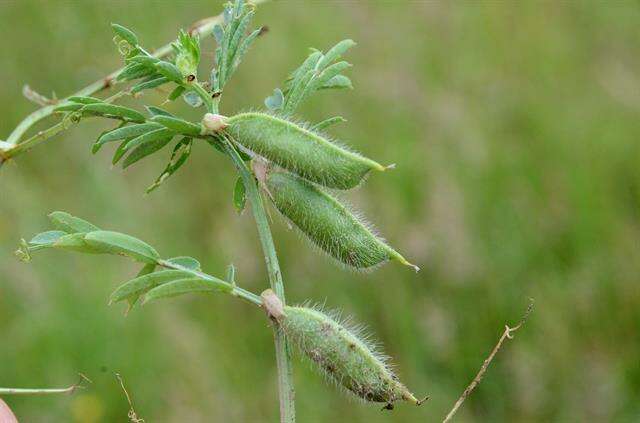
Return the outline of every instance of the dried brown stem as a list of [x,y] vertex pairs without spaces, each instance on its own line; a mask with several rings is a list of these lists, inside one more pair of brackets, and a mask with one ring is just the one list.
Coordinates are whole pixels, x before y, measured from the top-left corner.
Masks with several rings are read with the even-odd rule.
[[517,325],[512,328],[505,324],[505,329],[497,344],[495,346],[488,357],[484,361],[480,369],[472,381],[467,387],[446,416],[443,421],[443,423],[447,423],[451,421],[453,417],[466,399],[479,384],[495,356],[501,348],[505,340],[509,339],[509,340],[513,339],[513,333],[520,329],[526,321],[533,310],[534,301],[530,298],[530,302],[525,313]]

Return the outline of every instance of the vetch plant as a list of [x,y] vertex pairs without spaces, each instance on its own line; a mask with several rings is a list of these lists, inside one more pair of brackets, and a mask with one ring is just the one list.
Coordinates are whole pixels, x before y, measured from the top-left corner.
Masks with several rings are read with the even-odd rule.
[[[111,162],[126,168],[171,146],[168,162],[148,188],[147,193],[157,189],[186,163],[195,142],[205,142],[231,160],[239,176],[233,191],[233,205],[241,212],[249,201],[263,250],[270,287],[260,295],[241,288],[235,280],[235,269],[231,264],[223,277],[203,272],[199,260],[184,256],[165,258],[151,245],[130,235],[108,230],[66,212],[56,211],[49,215],[53,228],[21,243],[15,255],[28,262],[36,252],[52,249],[124,256],[139,264],[139,271],[133,278],[121,284],[110,296],[109,303],[126,302],[128,311],[155,300],[191,293],[221,293],[236,297],[264,309],[272,320],[278,372],[281,422],[295,422],[294,392],[289,341],[334,383],[364,401],[382,403],[390,410],[398,400],[419,405],[423,403],[401,383],[388,364],[388,359],[362,335],[362,331],[344,324],[332,314],[313,307],[287,305],[282,278],[265,208],[267,201],[319,249],[345,267],[361,270],[374,268],[388,261],[395,261],[419,270],[373,231],[357,212],[337,198],[331,190],[348,190],[362,184],[367,175],[390,168],[351,150],[327,135],[329,126],[346,121],[336,115],[317,123],[305,123],[294,117],[299,106],[314,94],[326,90],[352,88],[351,80],[344,73],[352,66],[340,58],[356,44],[350,40],[341,41],[325,52],[314,50],[264,102],[266,110],[223,115],[220,106],[227,82],[239,68],[243,58],[263,30],[250,28],[255,6],[240,0],[225,5],[222,17],[205,20],[188,31],[181,31],[175,43],[149,54],[134,31],[113,23],[114,39],[125,62],[121,70],[65,99],[45,106],[26,119],[0,146],[0,163],[24,152],[75,124],[89,118],[101,118],[114,122],[115,126],[99,135],[91,148],[94,155],[110,144],[116,144]],[[192,123],[153,104],[139,110],[116,104],[124,96],[141,97],[146,91],[169,87],[168,102],[182,100],[189,106],[202,111],[202,120]],[[200,37],[211,33],[216,40],[215,65],[209,72],[202,72]],[[27,139],[21,139],[32,125],[52,113],[63,117],[58,124]],[[127,87],[106,98],[98,98],[95,94],[114,85]]]

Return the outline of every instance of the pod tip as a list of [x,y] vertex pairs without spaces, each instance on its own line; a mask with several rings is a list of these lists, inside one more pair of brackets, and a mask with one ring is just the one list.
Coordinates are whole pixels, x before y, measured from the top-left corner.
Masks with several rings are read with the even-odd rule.
[[396,164],[395,163],[391,163],[393,164],[387,165],[388,166],[384,167],[384,170],[392,170],[396,168]]
[[406,260],[403,256],[399,255],[398,254],[397,260],[402,264],[406,266],[410,267],[417,273],[421,270],[419,266],[413,264]]

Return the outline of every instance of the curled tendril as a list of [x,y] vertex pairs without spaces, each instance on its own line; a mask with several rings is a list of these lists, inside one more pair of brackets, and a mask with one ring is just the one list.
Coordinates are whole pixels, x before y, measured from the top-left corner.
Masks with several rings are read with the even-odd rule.
[[116,35],[112,38],[114,43],[117,47],[119,52],[122,56],[126,56],[131,52],[132,48],[130,44],[127,41]]

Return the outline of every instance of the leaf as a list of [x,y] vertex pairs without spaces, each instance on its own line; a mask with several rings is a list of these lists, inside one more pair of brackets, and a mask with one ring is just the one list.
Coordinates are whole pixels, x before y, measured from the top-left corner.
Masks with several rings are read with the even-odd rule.
[[326,128],[332,125],[339,123],[347,122],[347,120],[340,116],[335,116],[322,121],[318,123],[311,127],[311,130],[317,131],[321,131]]
[[83,105],[78,103],[69,102],[65,102],[54,107],[54,111],[61,112],[73,112],[82,109]]
[[233,197],[233,202],[235,207],[238,214],[242,213],[245,207],[246,203],[246,193],[244,184],[241,177],[238,177],[235,183]]
[[177,99],[181,95],[185,92],[186,88],[185,87],[180,85],[181,86],[178,86],[169,94],[168,99],[169,101],[173,101]]
[[156,68],[158,72],[170,80],[177,83],[183,83],[183,76],[179,69],[173,64],[165,61],[161,61],[156,64]]
[[347,39],[341,41],[329,50],[317,64],[317,68],[321,70],[332,63],[336,60],[340,58],[345,52],[357,44],[352,39]]
[[148,66],[148,65],[141,63],[134,63],[136,62],[128,64],[117,76],[116,79],[118,81],[128,81],[144,77],[156,73],[155,69]]
[[102,115],[109,115],[116,116],[122,118],[128,119],[135,122],[143,122],[147,119],[139,112],[133,109],[122,106],[105,103],[95,103],[86,105],[80,110],[84,111],[96,113]]
[[276,88],[271,96],[267,97],[264,102],[265,106],[270,110],[274,111],[282,108],[284,101],[284,96],[282,91],[278,88]]
[[159,138],[145,143],[140,145],[133,150],[125,159],[122,164],[122,168],[125,169],[142,159],[158,151],[164,147],[170,142],[174,135],[172,132],[171,134],[163,138]]
[[146,81],[140,83],[135,85],[131,89],[131,94],[135,94],[144,90],[156,88],[164,84],[169,82],[169,79],[163,76],[159,76],[159,77]]
[[112,163],[113,165],[117,164],[119,160],[123,157],[128,150],[127,151],[127,146],[129,142],[133,140],[133,138],[128,138],[123,141],[118,147],[114,153],[114,155],[112,159]]
[[137,298],[145,292],[162,284],[177,280],[181,280],[194,277],[190,273],[180,270],[162,270],[155,272],[141,275],[122,284],[111,294],[109,302],[112,303],[121,301],[133,297]]
[[138,39],[134,32],[123,26],[115,23],[112,23],[111,25],[115,33],[130,44],[132,46],[138,46]]
[[159,127],[150,131],[144,133],[134,138],[126,145],[125,149],[128,151],[143,145],[148,144],[154,142],[158,140],[162,140],[168,137],[175,135],[174,132],[160,125]]
[[310,70],[315,69],[316,65],[322,57],[322,53],[318,51],[314,51],[305,60],[291,75],[288,82],[287,87],[287,91],[293,86],[297,85],[299,79],[303,76]]
[[354,89],[351,81],[347,76],[341,75],[336,75],[318,89]]
[[181,256],[177,257],[171,258],[166,261],[184,267],[188,269],[197,271],[201,271],[201,266],[200,262],[196,259],[191,257],[185,256]]
[[314,79],[313,84],[311,88],[314,90],[318,89],[323,86],[334,77],[351,66],[352,65],[345,61],[343,61],[333,64],[324,69],[318,77]]
[[154,130],[161,129],[162,125],[150,122],[149,123],[130,125],[115,129],[105,133],[95,142],[92,148],[92,152],[95,154],[103,144],[127,138],[138,137]]
[[183,100],[190,106],[196,108],[200,107],[203,105],[203,101],[195,92],[191,91],[187,92],[183,95]]
[[101,103],[104,101],[98,98],[87,96],[72,96],[67,99],[67,100],[75,103],[84,104],[88,104]]
[[142,303],[144,304],[157,299],[173,297],[189,293],[200,292],[210,292],[219,291],[230,292],[230,290],[227,286],[214,283],[210,281],[198,278],[187,278],[166,283],[154,288],[147,292]]
[[151,186],[147,188],[146,193],[149,193],[159,187],[165,180],[179,169],[186,161],[191,154],[192,138],[184,138],[176,144],[173,151],[169,162],[161,174]]
[[296,80],[289,91],[288,91],[283,111],[286,115],[292,113],[311,91],[308,88],[316,74],[315,70],[312,69],[307,71],[304,75]]
[[84,233],[72,233],[74,234],[69,234],[59,238],[59,239],[52,244],[52,247],[67,250],[78,252],[93,254],[101,254],[107,252],[103,249],[98,247],[92,246],[87,243],[84,238],[86,234]]
[[138,261],[146,263],[156,263],[160,257],[158,253],[153,247],[138,239],[128,235],[117,232],[109,231],[95,231],[86,234],[84,238],[85,242],[89,245],[111,254],[119,254],[128,256]]
[[242,17],[237,26],[233,35],[233,37],[230,41],[228,53],[231,59],[230,63],[233,63],[237,53],[239,53],[239,49],[240,41],[245,34],[247,30],[249,24],[254,14],[252,11],[247,13]]
[[213,26],[212,32],[213,34],[217,44],[220,45],[224,37],[224,31],[221,25],[217,24]]
[[167,116],[175,117],[174,115],[165,110],[158,107],[152,106],[146,106],[146,108],[151,115],[154,116],[160,115]]
[[67,235],[67,233],[62,231],[54,230],[56,231],[48,231],[40,233],[34,236],[29,242],[29,244],[34,245],[50,245],[57,241],[60,237]]
[[[148,263],[143,266],[136,276],[136,278],[149,274],[155,271],[156,265],[155,263]],[[141,295],[132,295],[127,298],[128,307],[125,312],[125,316],[138,302]],[[113,303],[110,299],[109,304]]]
[[89,222],[62,211],[55,211],[47,215],[55,227],[60,230],[69,233],[74,233],[83,232],[81,233],[96,231],[100,229]]
[[130,58],[130,59],[127,60],[132,63],[136,63],[146,65],[147,67],[151,67],[156,65],[156,64],[161,60],[157,58],[146,54],[141,54]]
[[239,46],[234,56],[232,67],[232,71],[236,71],[235,70],[241,62],[242,59],[248,50],[255,39],[259,36],[262,31],[262,28],[253,31],[250,35],[245,38]]
[[151,120],[160,124],[178,133],[191,136],[200,136],[202,131],[201,126],[176,117],[162,116],[154,116]]

